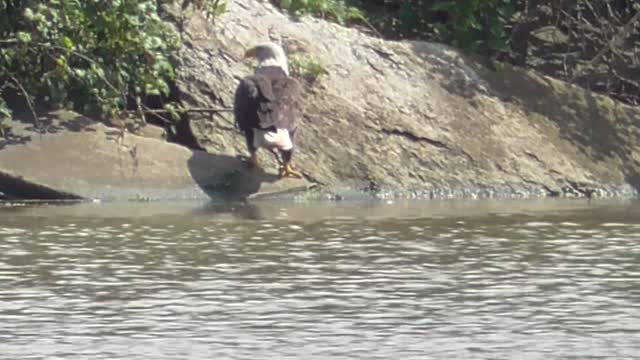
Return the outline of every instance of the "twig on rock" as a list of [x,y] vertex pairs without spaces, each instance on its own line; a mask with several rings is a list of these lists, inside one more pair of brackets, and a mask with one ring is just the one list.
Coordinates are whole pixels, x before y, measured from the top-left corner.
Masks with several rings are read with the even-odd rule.
[[[185,108],[181,109],[176,109],[175,112],[180,113],[213,113],[228,112],[232,112],[234,108]],[[170,110],[160,109],[146,109],[142,111],[145,114],[155,114],[153,115],[161,114],[170,113]],[[135,113],[138,111],[127,111],[127,113]]]

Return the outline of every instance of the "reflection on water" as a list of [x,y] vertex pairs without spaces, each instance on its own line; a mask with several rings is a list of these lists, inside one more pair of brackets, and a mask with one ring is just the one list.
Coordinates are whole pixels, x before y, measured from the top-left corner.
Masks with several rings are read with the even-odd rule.
[[0,359],[255,359],[280,358],[303,359],[477,359],[618,359],[638,357],[640,349],[640,206],[635,203],[604,205],[580,203],[449,203],[368,204],[305,206],[273,203],[250,207],[235,205],[194,207],[192,203],[158,210],[152,204],[117,207],[98,205],[4,209],[0,213]]

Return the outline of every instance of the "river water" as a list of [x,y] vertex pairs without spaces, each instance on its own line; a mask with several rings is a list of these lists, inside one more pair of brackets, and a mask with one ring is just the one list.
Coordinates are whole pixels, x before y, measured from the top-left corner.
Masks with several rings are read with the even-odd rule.
[[257,205],[145,204],[90,204],[55,206],[0,207],[0,359],[476,359],[640,359],[640,202],[547,201],[506,201],[301,204],[271,202]]

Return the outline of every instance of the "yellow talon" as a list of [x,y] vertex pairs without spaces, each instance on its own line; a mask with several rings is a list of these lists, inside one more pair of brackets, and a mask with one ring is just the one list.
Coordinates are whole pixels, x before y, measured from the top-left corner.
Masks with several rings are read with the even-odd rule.
[[290,164],[286,164],[280,171],[280,175],[282,178],[287,177],[292,177],[301,179],[303,178],[303,174],[302,173],[295,170],[294,170]]

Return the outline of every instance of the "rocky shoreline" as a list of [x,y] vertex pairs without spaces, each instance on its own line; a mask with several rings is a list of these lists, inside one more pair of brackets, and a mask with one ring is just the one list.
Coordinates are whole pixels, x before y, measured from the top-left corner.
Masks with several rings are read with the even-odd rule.
[[[174,59],[177,77],[174,96],[187,108],[229,108],[238,79],[252,71],[251,64],[241,61],[243,50],[262,40],[281,41],[290,56],[293,72],[305,85],[305,113],[295,165],[309,174],[309,180],[277,179],[275,166],[267,161],[264,171],[249,171],[238,158],[246,153],[243,139],[234,128],[231,113],[189,114],[188,129],[201,150],[190,149],[146,133],[126,133],[75,114],[52,113],[44,119],[46,132],[36,131],[27,123],[16,123],[11,136],[0,141],[0,199],[97,199],[101,200],[260,199],[274,196],[304,199],[345,199],[361,197],[442,199],[463,198],[608,197],[635,197],[640,189],[640,110],[554,79],[521,69],[492,64],[444,45],[425,42],[386,41],[315,18],[291,19],[267,2],[240,0],[229,3],[228,12],[214,22],[196,13],[180,25],[184,46]],[[304,64],[311,62],[323,69],[313,80]],[[168,13],[180,10],[167,8]]]

